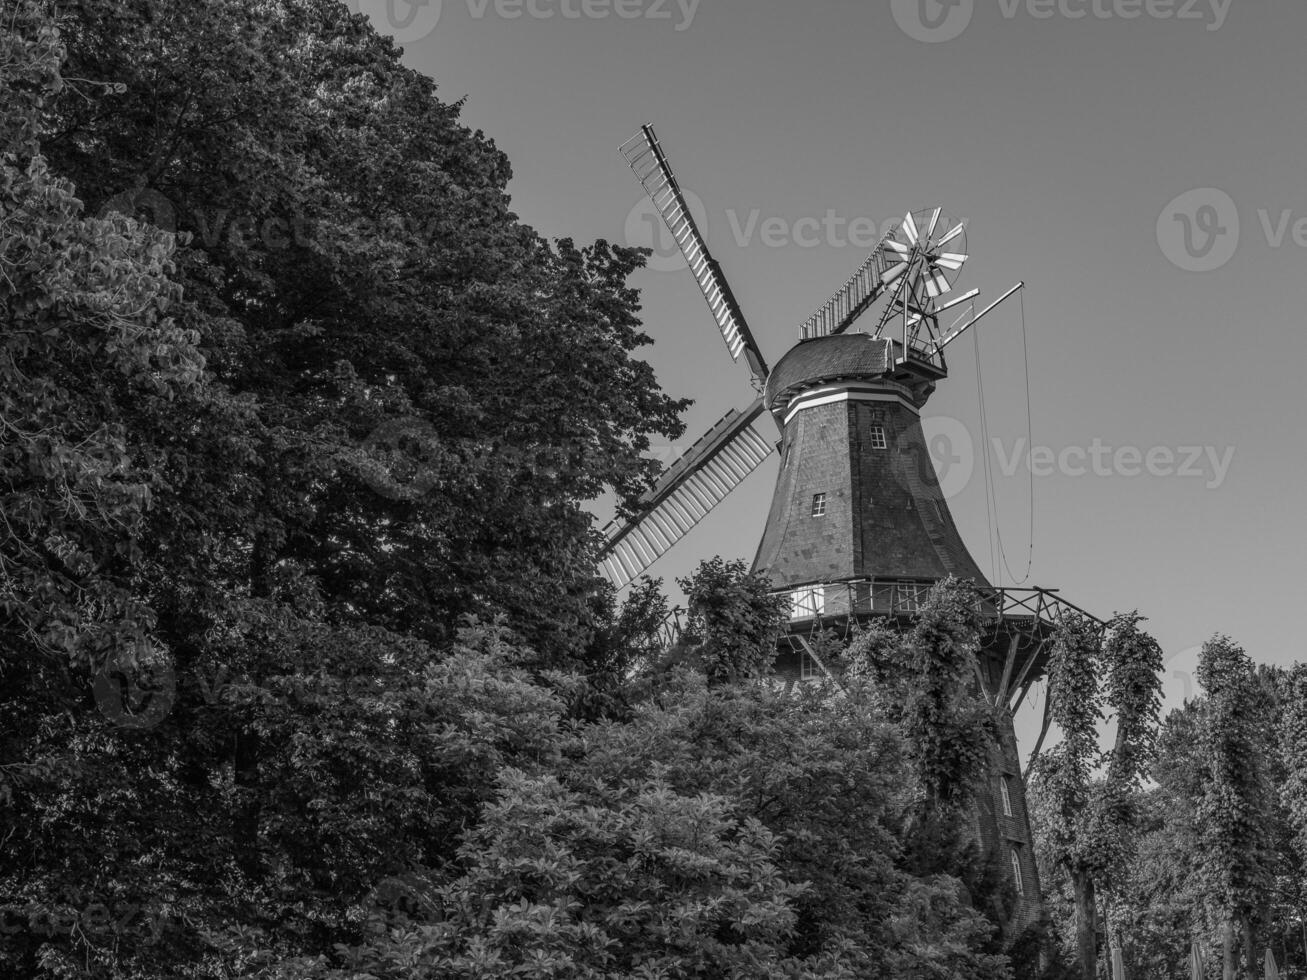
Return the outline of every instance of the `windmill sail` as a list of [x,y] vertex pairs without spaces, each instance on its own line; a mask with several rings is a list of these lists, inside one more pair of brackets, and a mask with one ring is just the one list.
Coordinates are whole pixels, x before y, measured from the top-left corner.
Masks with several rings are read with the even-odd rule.
[[878,334],[896,309],[919,322],[941,306],[937,301],[953,289],[953,282],[970,256],[961,251],[942,252],[943,245],[961,238],[966,224],[959,222],[948,229],[948,223],[941,224],[942,209],[936,208],[906,215],[899,228],[883,237],[850,279],[801,326],[801,335],[804,340],[843,333],[889,289],[894,286],[894,297],[882,316]]
[[761,398],[744,411],[735,410],[727,414],[669,468],[657,485],[642,499],[642,509],[633,521],[614,520],[604,530],[605,542],[600,552],[600,568],[607,579],[618,589],[635,580],[669,550],[771,455],[773,443],[753,425],[764,410]]
[[676,241],[707,302],[732,358],[738,360],[743,353],[758,384],[765,382],[767,367],[731,289],[695,223],[682,192],[652,127],[646,125],[620,148],[622,153]]
[[891,286],[910,268],[913,250],[888,237],[878,243],[859,268],[828,301],[816,310],[801,326],[801,336],[805,340],[844,332]]

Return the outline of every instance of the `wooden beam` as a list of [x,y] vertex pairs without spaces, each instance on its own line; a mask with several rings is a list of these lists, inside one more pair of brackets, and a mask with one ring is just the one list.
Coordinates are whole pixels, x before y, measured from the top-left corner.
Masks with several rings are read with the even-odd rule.
[[841,680],[828,668],[817,654],[806,638],[802,636],[796,636],[796,638],[803,649],[814,661],[828,678],[835,683],[838,688],[843,692],[847,693],[847,689]]
[[989,696],[988,687],[980,663],[979,658],[973,655],[971,658],[973,668],[982,695],[987,701]]
[[1020,638],[1020,633],[1014,633],[1008,651],[1002,678],[994,698],[994,706],[997,707],[1004,704],[1008,701],[1008,686],[1014,665]]
[[1028,693],[1035,683],[1035,679],[1032,679],[1024,683],[1020,688],[1020,693],[1015,703],[1009,710],[1014,717]]
[[1029,774],[1034,769],[1051,724],[1051,697],[1046,696],[1041,730],[1034,749],[1022,774],[1023,786],[1028,780]]
[[1030,686],[1026,679],[1028,675],[1049,641],[1045,638],[1038,641],[1034,650],[1026,661],[1013,684],[1013,688],[1021,688],[1023,693],[1011,710],[1014,715]]

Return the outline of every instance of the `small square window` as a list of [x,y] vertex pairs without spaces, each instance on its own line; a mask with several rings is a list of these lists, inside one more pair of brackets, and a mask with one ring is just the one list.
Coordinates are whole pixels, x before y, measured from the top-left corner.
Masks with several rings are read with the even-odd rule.
[[822,517],[826,515],[827,495],[824,493],[819,493],[814,495],[812,505],[812,509],[811,513],[813,517]]
[[871,448],[874,450],[887,450],[887,438],[885,428],[880,425],[873,425],[870,430]]

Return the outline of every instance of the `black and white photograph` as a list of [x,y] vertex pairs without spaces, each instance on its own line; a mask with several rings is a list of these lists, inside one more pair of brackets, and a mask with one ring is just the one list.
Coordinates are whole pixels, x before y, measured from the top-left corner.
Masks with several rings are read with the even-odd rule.
[[1307,415],[1307,4],[1268,0],[0,0],[0,980],[1307,980],[1307,651],[1298,617],[1307,598],[1307,442],[1295,421]]

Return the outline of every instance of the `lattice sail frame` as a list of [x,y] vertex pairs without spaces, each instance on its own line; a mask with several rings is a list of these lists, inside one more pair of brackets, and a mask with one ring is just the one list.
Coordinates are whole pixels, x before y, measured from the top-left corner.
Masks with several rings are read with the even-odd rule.
[[612,585],[619,590],[640,577],[766,460],[774,450],[773,443],[754,424],[764,411],[761,398],[746,410],[734,410],[722,418],[668,470],[653,490],[642,499],[640,512],[633,521],[612,520],[603,530],[605,541],[600,552],[600,569]]
[[683,193],[652,127],[645,124],[640,131],[623,145],[620,150],[674,238],[702,292],[732,358],[738,360],[743,353],[758,386],[765,382],[767,367],[736,299],[720,268],[709,252],[705,239],[695,223]]

